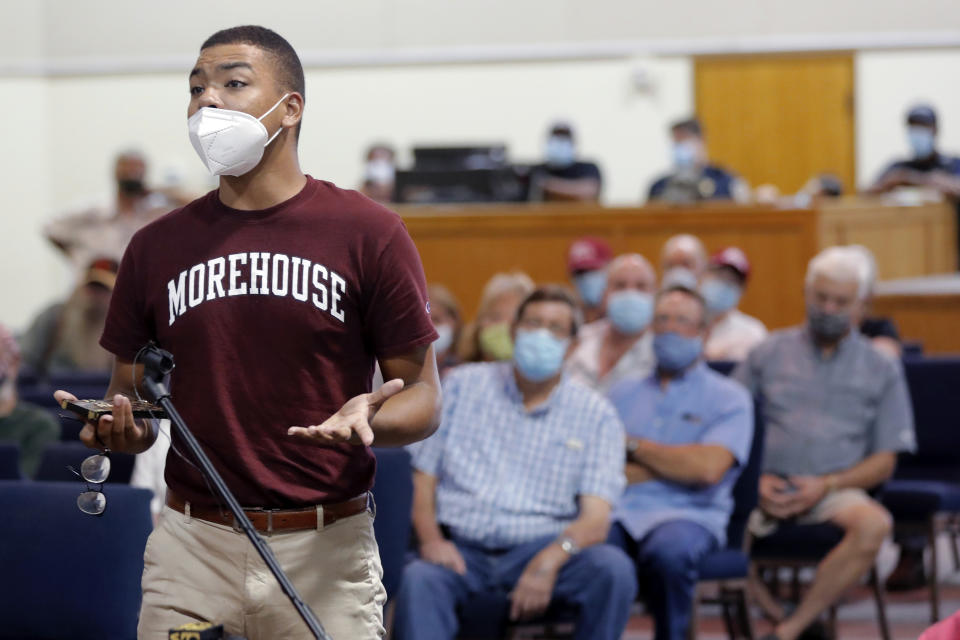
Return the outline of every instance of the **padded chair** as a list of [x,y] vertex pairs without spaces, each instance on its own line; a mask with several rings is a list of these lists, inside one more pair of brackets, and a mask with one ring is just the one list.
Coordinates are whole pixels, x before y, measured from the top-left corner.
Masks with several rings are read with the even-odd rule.
[[[77,482],[77,477],[66,467],[71,466],[78,471],[83,460],[97,452],[78,442],[56,442],[47,446],[42,455],[40,464],[34,479],[38,481],[48,481]],[[129,484],[136,456],[130,454],[111,452],[111,470],[106,482],[112,484]]]
[[18,444],[7,442],[0,442],[0,480],[20,480],[24,478],[20,464],[20,449]]
[[893,516],[898,536],[922,536],[931,550],[931,567],[929,578],[931,621],[936,622],[940,617],[940,598],[937,572],[938,560],[936,537],[943,532],[951,533],[955,568],[960,570],[960,555],[957,548],[957,535],[960,530],[960,466],[956,463],[960,457],[960,409],[955,400],[956,391],[960,386],[960,359],[954,358],[904,360],[905,372],[913,406],[917,443],[917,453],[900,455],[894,478],[885,485],[882,501]]
[[412,473],[409,453],[403,448],[374,448],[377,464],[373,491],[377,510],[374,526],[375,535],[379,550],[384,574],[383,581],[389,599],[395,594],[399,585],[409,548],[411,535],[412,488]]
[[748,608],[747,587],[750,560],[745,550],[747,521],[758,501],[758,488],[764,444],[764,430],[761,420],[755,420],[754,434],[747,462],[733,488],[734,508],[727,526],[727,547],[711,553],[702,559],[698,570],[699,576],[688,635],[691,640],[696,637],[697,603],[712,603],[721,604],[725,626],[730,639],[745,638],[752,640],[754,636]]
[[[822,560],[843,539],[843,530],[831,524],[802,525],[784,523],[772,535],[752,540],[750,548],[750,557],[759,573],[764,570],[771,570],[775,576],[780,568],[792,569],[791,593],[790,600],[799,601],[800,593],[799,573],[801,569],[816,567]],[[884,593],[875,565],[867,577],[872,590],[877,611],[877,620],[881,639],[890,640],[891,636],[886,614]],[[829,626],[835,638],[837,604],[829,608]]]
[[4,571],[4,594],[0,601],[0,638],[27,640],[70,638],[75,640],[134,639],[141,597],[140,584],[145,543],[152,528],[149,506],[152,495],[150,491],[115,484],[106,488],[107,508],[102,517],[89,516],[79,511],[75,501],[84,488],[81,482],[59,483],[1,481],[0,487],[0,538],[0,564]]

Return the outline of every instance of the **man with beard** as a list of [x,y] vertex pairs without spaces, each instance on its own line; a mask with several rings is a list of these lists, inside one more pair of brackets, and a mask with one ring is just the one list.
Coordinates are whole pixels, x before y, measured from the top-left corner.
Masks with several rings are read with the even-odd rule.
[[117,262],[108,258],[99,258],[89,264],[83,280],[66,301],[53,304],[38,315],[22,338],[24,363],[40,375],[79,371],[108,373],[112,364],[112,355],[98,344],[103,329],[118,268]]

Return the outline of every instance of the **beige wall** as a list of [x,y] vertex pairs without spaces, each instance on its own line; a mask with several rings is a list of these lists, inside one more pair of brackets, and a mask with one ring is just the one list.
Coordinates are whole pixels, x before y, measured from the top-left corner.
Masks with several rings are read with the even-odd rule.
[[[0,5],[0,98],[4,107],[3,132],[6,153],[0,163],[5,209],[0,228],[6,247],[0,256],[0,321],[22,329],[35,311],[70,288],[69,274],[62,259],[39,238],[41,224],[56,214],[110,198],[110,163],[117,149],[138,146],[151,157],[155,183],[174,173],[199,192],[211,186],[185,135],[186,73],[202,38],[227,23],[259,22],[278,29],[298,47],[308,67],[307,118],[301,143],[304,168],[346,187],[358,183],[363,147],[375,140],[389,140],[405,151],[415,144],[505,142],[516,161],[538,158],[546,125],[556,117],[568,118],[577,125],[583,154],[600,162],[605,176],[604,201],[635,204],[651,179],[668,164],[667,122],[690,113],[693,104],[690,53],[719,46],[735,49],[744,42],[776,48],[776,33],[785,34],[780,46],[816,45],[853,30],[880,44],[922,38],[929,30],[960,29],[960,4],[952,0],[920,0],[907,12],[891,0],[876,0],[865,13],[860,2],[766,2],[760,11],[749,1],[660,3],[622,0],[549,0],[462,2],[431,0],[298,1],[279,8],[259,1],[135,3],[105,0],[94,3],[41,0]],[[857,56],[858,177],[863,184],[889,156],[905,151],[901,111],[914,98],[932,98],[944,114],[943,147],[960,153],[960,89],[949,80],[960,66],[960,46],[944,50],[861,52]],[[637,54],[648,47],[659,54]]]

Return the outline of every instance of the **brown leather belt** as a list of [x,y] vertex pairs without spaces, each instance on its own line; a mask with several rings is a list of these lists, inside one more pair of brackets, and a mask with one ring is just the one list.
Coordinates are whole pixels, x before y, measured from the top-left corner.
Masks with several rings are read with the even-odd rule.
[[[243,509],[246,515],[257,530],[268,533],[283,531],[318,529],[328,526],[341,519],[359,514],[368,509],[374,510],[372,497],[368,491],[359,496],[343,502],[298,509]],[[200,507],[190,504],[168,488],[166,499],[167,506],[192,518],[196,518],[213,523],[232,527],[239,531],[239,526],[235,523],[233,514],[227,509]],[[318,526],[318,513],[322,513],[322,525]]]

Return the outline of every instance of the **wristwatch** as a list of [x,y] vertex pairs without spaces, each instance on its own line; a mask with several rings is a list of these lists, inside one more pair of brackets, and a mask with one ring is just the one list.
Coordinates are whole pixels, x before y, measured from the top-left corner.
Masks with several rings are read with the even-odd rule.
[[580,550],[579,545],[569,536],[560,536],[556,541],[563,551],[570,556],[577,554]]
[[627,461],[631,462],[635,461],[635,454],[639,447],[639,439],[629,438],[626,443],[626,455]]

